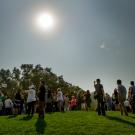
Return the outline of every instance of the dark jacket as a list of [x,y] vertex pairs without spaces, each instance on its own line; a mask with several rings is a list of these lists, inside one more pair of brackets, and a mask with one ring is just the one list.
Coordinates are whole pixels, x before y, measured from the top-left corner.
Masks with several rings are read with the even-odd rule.
[[41,85],[39,89],[39,91],[38,95],[39,101],[45,101],[45,96],[46,90],[45,86]]

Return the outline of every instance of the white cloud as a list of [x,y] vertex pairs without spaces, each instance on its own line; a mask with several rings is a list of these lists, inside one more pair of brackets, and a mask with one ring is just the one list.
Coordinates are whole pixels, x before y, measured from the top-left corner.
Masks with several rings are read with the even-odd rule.
[[102,49],[105,49],[106,47],[105,43],[103,42],[102,42],[99,47]]
[[100,48],[103,49],[105,48],[105,45],[100,45]]

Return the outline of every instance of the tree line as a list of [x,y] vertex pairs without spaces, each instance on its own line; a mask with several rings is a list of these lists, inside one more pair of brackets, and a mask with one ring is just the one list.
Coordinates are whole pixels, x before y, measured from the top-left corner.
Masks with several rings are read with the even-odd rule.
[[8,69],[0,69],[0,88],[1,92],[5,94],[10,96],[14,96],[15,93],[19,91],[22,91],[28,89],[30,82],[33,82],[36,88],[36,90],[38,90],[40,83],[41,80],[43,80],[46,82],[48,89],[49,90],[54,91],[58,89],[56,88],[61,88],[64,93],[69,93],[67,94],[72,95],[78,92],[79,91],[83,91],[79,86],[75,86],[68,82],[64,80],[63,76],[58,76],[57,74],[53,73],[51,68],[47,67],[43,67],[39,64],[34,66],[33,64],[23,64],[19,67],[21,68],[14,67],[12,71]]

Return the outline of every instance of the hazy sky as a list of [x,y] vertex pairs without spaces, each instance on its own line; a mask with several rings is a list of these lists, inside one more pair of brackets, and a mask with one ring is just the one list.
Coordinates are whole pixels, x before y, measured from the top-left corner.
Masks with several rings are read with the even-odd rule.
[[[59,75],[64,75],[65,80],[81,87],[86,90],[88,89],[93,90],[93,80],[100,77],[106,91],[110,93],[116,86],[116,80],[120,78],[123,80],[123,84],[128,88],[130,80],[135,80],[135,7],[135,0],[0,0],[0,68],[12,68],[15,66],[19,67],[22,64],[40,64],[43,66],[51,67],[53,71]],[[35,16],[42,11],[48,11],[54,18],[56,23],[54,29],[48,32],[42,32],[35,26]]]

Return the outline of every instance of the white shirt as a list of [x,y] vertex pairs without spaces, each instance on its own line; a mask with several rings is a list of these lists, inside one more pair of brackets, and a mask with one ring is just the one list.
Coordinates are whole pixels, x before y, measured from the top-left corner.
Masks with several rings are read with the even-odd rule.
[[36,101],[36,93],[35,89],[30,89],[25,91],[29,94],[28,95],[27,102],[30,103],[28,102]]
[[129,101],[127,99],[124,103],[125,108],[126,107],[129,107],[130,105]]
[[63,95],[62,91],[58,91],[57,96],[57,101],[63,101]]
[[5,100],[5,108],[13,108],[13,104],[12,100],[8,98],[8,99]]

